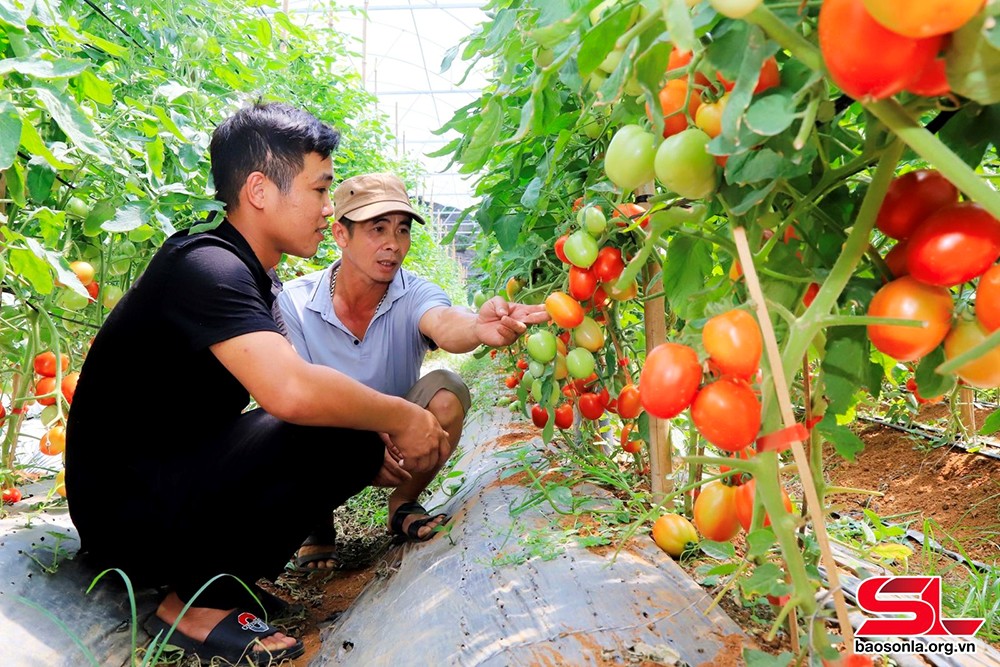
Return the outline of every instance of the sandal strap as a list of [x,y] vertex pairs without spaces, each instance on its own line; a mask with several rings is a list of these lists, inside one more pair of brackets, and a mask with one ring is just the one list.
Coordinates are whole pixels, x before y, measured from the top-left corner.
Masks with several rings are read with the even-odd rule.
[[301,544],[304,546],[313,546],[317,545],[324,546],[335,546],[337,535],[336,529],[331,520],[329,524],[324,523],[315,527],[312,531]]
[[402,527],[406,517],[413,514],[428,514],[428,512],[418,501],[409,501],[402,504],[398,507],[393,515],[390,526],[393,532],[401,535],[406,534]]

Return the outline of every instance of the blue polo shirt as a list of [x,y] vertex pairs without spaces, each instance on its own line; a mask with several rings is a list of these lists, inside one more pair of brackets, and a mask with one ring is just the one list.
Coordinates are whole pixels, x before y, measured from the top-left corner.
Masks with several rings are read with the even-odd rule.
[[278,300],[291,342],[302,357],[311,362],[331,367],[382,393],[403,397],[418,379],[423,358],[434,344],[419,331],[419,320],[431,308],[452,305],[446,293],[437,285],[421,278],[404,269],[400,269],[390,285],[386,298],[375,314],[363,339],[357,339],[336,315],[330,297],[330,277],[340,264],[339,260],[328,268],[286,282]]

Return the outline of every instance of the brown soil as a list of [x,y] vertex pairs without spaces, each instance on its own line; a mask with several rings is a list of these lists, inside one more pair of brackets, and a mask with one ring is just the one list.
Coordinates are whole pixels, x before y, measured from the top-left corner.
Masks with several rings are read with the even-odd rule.
[[[932,531],[934,538],[952,550],[966,552],[971,558],[989,563],[1000,563],[1000,461],[983,455],[969,453],[957,447],[945,446],[931,449],[929,441],[889,426],[859,422],[861,426],[859,433],[866,446],[855,463],[845,461],[830,449],[825,452],[827,473],[831,483],[838,486],[875,491],[880,495],[850,494],[833,496],[829,499],[846,514],[860,518],[862,508],[872,509],[884,521],[905,525],[921,532]],[[920,414],[920,422],[927,423],[948,411],[946,405],[927,406]],[[977,417],[979,424],[990,412],[983,409]]]

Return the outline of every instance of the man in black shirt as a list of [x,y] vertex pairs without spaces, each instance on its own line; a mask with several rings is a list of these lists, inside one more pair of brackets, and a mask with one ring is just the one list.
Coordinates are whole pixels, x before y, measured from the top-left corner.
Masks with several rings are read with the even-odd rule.
[[[171,587],[147,628],[165,632],[191,601],[169,641],[208,659],[217,655],[233,662],[295,656],[303,651],[302,643],[269,627],[241,585],[230,577],[218,578],[192,601],[200,587],[223,572],[249,584],[277,572],[316,522],[370,483],[383,467],[385,448],[377,432],[388,432],[404,470],[430,471],[449,450],[447,435],[431,413],[402,398],[381,394],[330,368],[307,363],[295,352],[272,313],[275,298],[270,272],[284,254],[312,256],[323,237],[332,208],[329,191],[333,178],[331,158],[340,136],[306,112],[282,104],[258,104],[241,110],[217,127],[211,143],[212,171],[218,198],[226,204],[226,219],[214,230],[192,234],[182,231],[168,239],[98,332],[82,370],[68,422],[66,483],[72,518],[80,533],[82,550],[100,567],[121,567],[134,581]],[[244,412],[251,395],[261,408]]]

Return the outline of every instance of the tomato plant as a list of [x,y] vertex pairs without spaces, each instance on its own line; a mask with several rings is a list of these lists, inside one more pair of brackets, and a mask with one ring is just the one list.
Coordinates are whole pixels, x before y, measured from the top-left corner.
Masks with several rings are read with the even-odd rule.
[[573,330],[574,340],[577,346],[584,349],[595,353],[603,348],[605,341],[605,337],[603,329],[596,321],[589,317],[584,317],[583,322]]
[[605,246],[599,251],[598,256],[591,268],[599,281],[605,283],[611,283],[617,280],[625,268],[625,266],[620,249],[609,246]]
[[560,429],[568,429],[572,427],[574,422],[574,413],[572,403],[562,403],[555,410],[555,418],[554,422],[556,427]]
[[569,283],[568,287],[569,293],[573,298],[581,301],[585,301],[592,298],[597,287],[598,283],[598,277],[596,272],[592,267],[589,269],[583,269],[577,266],[571,266],[569,270]]
[[546,364],[550,362],[555,358],[557,351],[557,339],[550,331],[544,330],[539,330],[527,336],[525,343],[527,351],[531,358],[539,363]]
[[51,456],[62,454],[65,449],[66,443],[66,434],[65,427],[61,425],[54,425],[40,438],[39,447],[41,453]]
[[595,362],[593,354],[588,350],[580,346],[569,351],[566,358],[569,375],[575,378],[580,379],[589,378],[593,373],[595,366]]
[[566,256],[574,266],[584,269],[588,269],[594,262],[597,258],[599,251],[599,247],[596,239],[584,230],[578,230],[571,234],[564,245],[563,250]]
[[761,425],[761,405],[753,391],[746,381],[728,377],[724,377],[707,385],[699,391],[691,406],[692,421],[706,440],[724,450],[734,452],[744,449],[756,439]]
[[[669,137],[685,130],[688,126],[688,118],[694,118],[701,103],[700,98],[696,91],[690,90],[686,79],[673,79],[666,82],[665,86],[660,91],[658,97],[664,119],[664,123],[662,133],[663,137]],[[647,107],[647,114],[652,122],[653,118],[651,110]]]
[[[749,532],[751,526],[756,489],[756,480],[751,479],[736,488],[734,496],[734,506],[737,517],[744,530]],[[786,491],[782,487],[781,492],[784,506],[787,512],[794,512],[792,502]],[[771,525],[770,517],[765,513],[762,525],[766,527]]]
[[734,309],[713,317],[707,321],[702,332],[702,339],[705,349],[712,361],[716,364],[723,374],[744,378],[749,378],[757,372],[763,348],[763,342],[759,327],[754,317],[744,310]]
[[556,240],[554,247],[554,252],[560,261],[565,264],[572,264],[565,253],[564,246],[569,237],[569,234],[564,234]]
[[737,535],[740,529],[740,524],[735,511],[735,488],[726,485],[717,480],[704,485],[694,504],[693,511],[694,523],[701,535],[710,540],[717,541],[728,541]]
[[694,399],[702,378],[702,368],[694,350],[687,346],[675,343],[663,343],[655,348],[648,354],[640,376],[640,397],[643,408],[653,416],[666,419],[676,416],[690,405]]
[[664,514],[654,522],[651,532],[652,539],[662,550],[672,557],[677,558],[698,543],[698,535],[694,525],[685,517],[678,514]]
[[617,413],[624,419],[632,419],[637,418],[642,408],[641,403],[640,390],[632,384],[626,384],[619,393],[617,400]]
[[590,420],[596,420],[601,418],[605,411],[605,407],[602,403],[600,396],[592,392],[584,392],[579,398],[579,409],[583,418]]
[[18,502],[22,499],[22,493],[17,487],[4,487],[0,493],[0,501],[4,504],[14,504]]
[[699,199],[707,196],[716,190],[717,183],[717,169],[715,158],[707,152],[707,145],[710,138],[706,133],[697,128],[689,128],[670,136],[664,140],[656,151],[654,165],[656,178],[667,188],[683,197],[691,199]]
[[57,399],[56,395],[46,396],[48,394],[54,394],[56,387],[56,381],[54,377],[43,376],[36,381],[35,390],[35,394],[39,397],[37,400],[39,404],[47,406],[55,404]]
[[531,414],[531,419],[535,426],[542,429],[548,421],[548,411],[540,405],[536,404],[532,407]]
[[952,317],[952,299],[946,288],[927,285],[909,276],[904,276],[886,284],[875,294],[868,308],[868,315],[874,317],[916,320],[922,322],[923,326],[907,326],[887,324],[869,324],[867,328],[870,340],[877,349],[899,361],[910,361],[921,358],[940,344],[949,330]]

